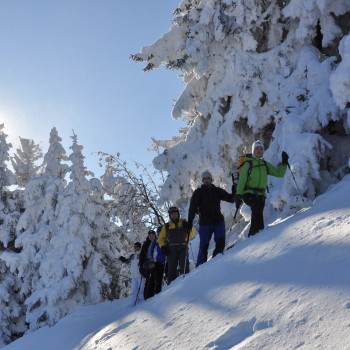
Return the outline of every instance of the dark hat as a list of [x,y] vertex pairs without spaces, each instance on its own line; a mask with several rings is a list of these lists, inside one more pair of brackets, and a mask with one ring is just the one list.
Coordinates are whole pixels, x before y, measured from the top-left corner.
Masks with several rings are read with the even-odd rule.
[[140,248],[141,248],[141,243],[139,242],[135,242],[134,245],[135,248],[136,246]]
[[149,230],[148,233],[148,235],[152,234],[156,235],[156,232],[153,230]]
[[168,209],[168,213],[169,215],[174,212],[177,212],[180,216],[179,209],[175,206],[173,206]]

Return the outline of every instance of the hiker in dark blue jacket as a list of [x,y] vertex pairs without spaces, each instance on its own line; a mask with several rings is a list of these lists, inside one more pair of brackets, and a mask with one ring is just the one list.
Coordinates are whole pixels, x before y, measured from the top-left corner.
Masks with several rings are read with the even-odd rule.
[[142,274],[146,280],[144,290],[144,298],[145,300],[159,293],[162,289],[165,259],[160,248],[157,240],[155,231],[151,230],[148,232],[148,236],[142,247],[140,257],[140,270]]

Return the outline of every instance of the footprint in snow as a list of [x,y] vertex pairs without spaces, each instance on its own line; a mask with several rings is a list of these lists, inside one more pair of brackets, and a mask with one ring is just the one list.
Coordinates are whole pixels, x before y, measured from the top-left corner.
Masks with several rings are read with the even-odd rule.
[[95,341],[95,344],[99,344],[100,342],[104,342],[111,338],[120,331],[128,327],[135,322],[135,320],[131,320],[133,321],[127,322],[114,329],[109,332],[105,333],[101,338]]
[[271,320],[267,321],[263,321],[257,322],[255,317],[248,321],[241,322],[237,325],[229,328],[226,332],[214,341],[209,343],[204,347],[209,348],[217,350],[228,350],[244,341],[246,339],[253,335],[255,332],[272,327],[273,327],[273,321]]
[[254,298],[262,292],[262,288],[258,288],[250,294],[248,298],[251,299],[253,299]]

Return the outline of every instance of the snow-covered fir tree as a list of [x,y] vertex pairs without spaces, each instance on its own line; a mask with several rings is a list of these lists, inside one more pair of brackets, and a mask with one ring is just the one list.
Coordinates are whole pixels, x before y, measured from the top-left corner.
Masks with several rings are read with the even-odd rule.
[[[169,175],[162,190],[161,199],[187,204],[194,188],[200,183],[200,173],[207,168],[214,174],[215,183],[224,186],[230,185],[230,172],[236,169],[239,156],[246,151],[250,152],[252,141],[262,139],[266,148],[265,159],[277,165],[282,151],[287,151],[290,156],[289,160],[303,197],[310,200],[348,173],[350,120],[349,104],[350,100],[349,84],[350,48],[350,2],[346,0],[269,0],[183,0],[176,10],[172,28],[157,41],[132,57],[136,60],[147,62],[146,71],[164,65],[171,69],[180,70],[186,87],[175,103],[172,112],[173,119],[182,118],[189,125],[180,130],[180,135],[169,141],[155,141],[155,148],[163,147],[165,151],[154,159],[154,164],[157,169],[168,171]],[[285,181],[271,180],[268,201],[276,209],[290,211],[303,206],[297,187],[288,171]],[[230,213],[234,206],[226,210],[227,218]]]
[[23,303],[23,299],[20,292],[21,286],[21,281],[16,270],[13,266],[19,256],[19,249],[15,247],[15,241],[17,236],[16,227],[20,216],[24,209],[23,196],[23,191],[18,189],[14,190],[7,189],[2,191],[2,199],[0,215],[0,346],[7,344],[23,335],[27,328],[25,322]]
[[36,164],[37,161],[43,157],[41,146],[35,143],[34,140],[25,138],[19,137],[20,141],[20,147],[16,149],[16,152],[12,158],[11,156],[11,161],[17,181],[18,186],[25,187],[26,183],[32,178],[38,176],[41,166]]
[[8,144],[6,140],[8,136],[4,131],[4,124],[0,124],[0,191],[2,191],[6,186],[10,186],[16,184],[16,180],[11,170],[8,169],[7,163],[10,159],[9,155],[9,151],[12,146],[9,142]]
[[55,178],[64,179],[69,169],[69,166],[61,162],[68,161],[68,157],[66,156],[66,152],[63,147],[61,142],[63,142],[61,138],[58,134],[57,130],[54,126],[50,132],[49,144],[49,148],[47,152],[44,157],[43,164],[44,169],[43,176],[51,178]]
[[[25,230],[17,241],[24,248],[18,270],[24,281],[22,291],[28,295],[25,301],[27,308],[26,319],[31,330],[47,324],[52,325],[68,313],[85,303],[94,303],[113,298],[118,291],[112,289],[116,284],[118,269],[116,268],[117,246],[116,238],[111,235],[110,221],[105,214],[104,197],[104,190],[99,180],[94,178],[88,180],[87,176],[93,175],[84,165],[83,147],[77,143],[77,137],[74,133],[73,139],[72,152],[69,157],[72,164],[70,168],[70,177],[71,181],[58,195],[54,216],[42,230],[37,226],[37,222],[46,222],[35,217],[32,223],[29,218],[25,223],[21,222],[19,229]],[[32,200],[34,214],[40,212],[42,204],[46,199],[40,191],[41,187],[34,179],[30,183],[32,188],[28,190],[28,199]],[[29,263],[39,266],[31,278],[26,278]]]
[[14,247],[14,242],[16,238],[16,226],[23,206],[22,191],[18,190],[12,190],[8,187],[17,183],[12,171],[8,169],[7,164],[10,161],[9,152],[12,145],[6,142],[7,136],[4,131],[4,124],[0,124],[0,129],[0,346],[7,344],[23,334],[26,328],[19,292],[20,287],[19,280],[15,270],[11,270],[11,261],[18,256]]
[[19,200],[20,195],[19,192],[11,193],[8,188],[12,185],[16,184],[16,180],[14,175],[7,165],[10,159],[9,152],[12,145],[6,142],[7,136],[3,130],[5,125],[1,123],[0,128],[0,242],[1,248],[7,248],[15,238],[15,229],[19,215],[18,214],[20,203],[17,201],[17,206],[15,203],[17,198]]
[[[69,158],[65,157],[65,151],[60,143],[61,139],[57,136],[57,132],[54,128],[51,132],[49,143],[49,149],[45,156],[45,167],[42,176],[32,178],[25,184],[24,199],[24,212],[19,219],[17,227],[17,238],[15,242],[15,247],[19,253],[17,256],[8,257],[8,263],[12,271],[16,272],[18,292],[18,299],[22,307],[20,316],[25,322],[26,314],[29,310],[27,306],[27,300],[31,295],[37,286],[40,278],[39,272],[39,268],[43,258],[46,254],[55,226],[55,212],[58,194],[63,192],[64,188],[63,178],[67,170],[68,166],[60,162]],[[24,330],[28,329],[26,324]]]

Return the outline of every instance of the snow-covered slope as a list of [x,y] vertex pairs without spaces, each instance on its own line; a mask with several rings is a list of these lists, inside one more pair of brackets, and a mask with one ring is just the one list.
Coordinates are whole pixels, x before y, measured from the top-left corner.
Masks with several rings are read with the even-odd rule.
[[184,279],[180,278],[159,295],[133,308],[127,306],[128,299],[83,308],[63,319],[52,328],[46,327],[24,337],[4,348],[8,350],[48,349],[67,350],[76,349],[87,350],[136,349],[140,350],[157,349],[241,349],[277,349],[322,349],[347,350],[350,346],[350,174],[315,201],[313,206],[287,219],[276,222],[257,235],[239,243],[223,255],[218,256],[190,273]]

